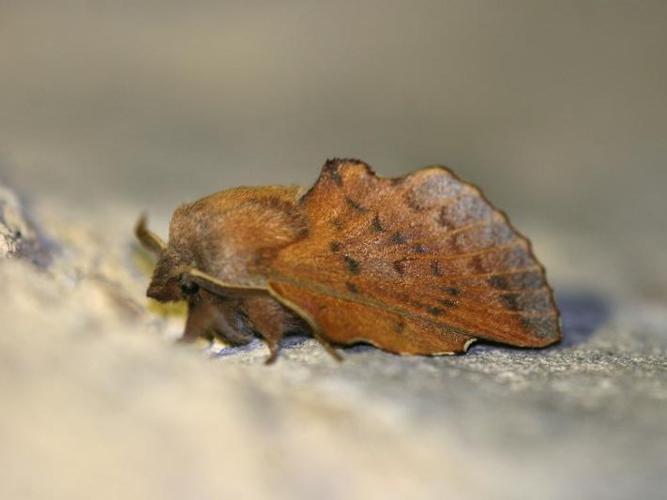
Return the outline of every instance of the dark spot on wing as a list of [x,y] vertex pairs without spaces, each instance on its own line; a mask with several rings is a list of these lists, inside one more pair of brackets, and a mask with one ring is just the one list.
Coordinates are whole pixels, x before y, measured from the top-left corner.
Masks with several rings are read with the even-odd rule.
[[407,192],[404,197],[405,204],[412,210],[418,212],[422,212],[426,210],[426,207],[422,206],[414,196],[412,192]]
[[386,230],[385,229],[379,217],[380,216],[376,214],[372,222],[372,229],[376,232],[383,232]]
[[405,322],[401,321],[398,321],[394,323],[394,327],[393,328],[395,332],[400,334],[401,333],[405,330],[406,324],[405,326]]
[[324,168],[329,174],[331,178],[337,186],[342,187],[343,185],[343,180],[338,169],[338,164],[327,162]]
[[335,229],[339,230],[343,229],[344,225],[342,220],[338,217],[333,217],[335,218],[330,219],[330,222]]
[[439,277],[443,276],[443,272],[442,267],[439,261],[435,260],[431,262],[431,267],[430,265],[431,270],[431,274],[434,276]]
[[357,294],[358,292],[358,287],[354,284],[348,281],[346,283],[346,288],[352,293]]
[[407,242],[407,238],[399,232],[396,232],[391,236],[390,241],[395,244],[403,244]]
[[368,211],[368,209],[349,197],[344,198],[346,199],[347,204],[355,210],[363,213]]
[[494,275],[487,280],[488,284],[493,288],[501,290],[505,290],[509,289],[509,283],[508,279],[504,276]]
[[405,272],[405,269],[406,259],[401,259],[393,262],[393,266],[397,273],[402,276]]
[[335,253],[341,250],[342,246],[342,244],[338,241],[331,241],[329,245],[331,251]]
[[445,312],[444,309],[437,307],[429,307],[427,310],[428,313],[435,316],[439,316],[443,314]]
[[453,297],[459,296],[461,292],[459,288],[453,287],[442,287],[442,290],[449,295]]
[[502,303],[505,308],[511,311],[516,311],[520,310],[520,306],[517,294],[504,294],[499,296]]
[[455,300],[449,299],[441,299],[437,301],[442,305],[448,308],[453,308],[457,306],[457,302]]
[[352,274],[359,274],[360,270],[360,264],[358,261],[351,257],[345,254],[344,259],[344,260],[349,272]]

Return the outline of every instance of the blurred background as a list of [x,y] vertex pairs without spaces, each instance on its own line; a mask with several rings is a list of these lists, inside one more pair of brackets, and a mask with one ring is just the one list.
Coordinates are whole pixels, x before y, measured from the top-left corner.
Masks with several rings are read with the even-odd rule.
[[241,184],[312,183],[326,157],[359,157],[389,176],[432,163],[446,164],[483,187],[501,208],[550,223],[629,236],[639,225],[666,232],[664,190],[667,185],[667,62],[667,5],[664,1],[534,0],[482,1],[477,0],[325,2],[291,1],[98,1],[0,1],[0,162],[3,174],[35,196],[59,198],[88,210],[106,210],[119,200],[155,211],[170,211],[178,202],[196,198],[211,191]]
[[[21,196],[0,187],[0,243],[28,237],[28,223],[13,226],[24,200],[37,225],[51,240],[49,265],[38,269],[18,259],[0,259],[0,319],[0,496],[7,498],[322,498],[620,498],[663,498],[665,492],[667,367],[667,2],[663,0],[380,0],[350,1],[0,0],[0,178]],[[399,175],[428,164],[445,164],[483,189],[535,243],[563,312],[565,342],[544,352],[479,346],[459,358],[405,358],[362,347],[346,350],[346,363],[333,364],[314,341],[296,339],[274,367],[263,367],[264,351],[259,341],[243,352],[211,354],[214,363],[162,339],[182,332],[183,318],[161,318],[143,297],[148,278],[138,268],[131,229],[139,212],[149,211],[152,226],[163,235],[176,205],[236,185],[312,183],[329,157],[359,157],[384,175]]]

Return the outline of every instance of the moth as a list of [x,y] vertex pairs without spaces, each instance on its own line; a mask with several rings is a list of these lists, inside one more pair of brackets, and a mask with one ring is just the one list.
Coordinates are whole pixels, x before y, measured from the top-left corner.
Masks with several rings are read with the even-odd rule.
[[380,178],[365,162],[349,159],[327,160],[316,183],[307,191],[295,186],[240,187],[221,191],[176,209],[170,222],[168,243],[149,230],[142,216],[134,231],[141,243],[158,257],[147,295],[160,302],[187,301],[188,311],[183,341],[215,336],[231,344],[245,344],[257,336],[264,340],[270,352],[267,364],[276,360],[283,335],[295,330],[309,331],[335,359],[341,359],[335,347],[363,342],[400,355],[438,355],[462,353],[478,339],[522,347],[544,347],[561,339],[559,315],[544,269],[532,252],[530,241],[514,229],[505,214],[496,209],[478,188],[461,180],[449,169],[438,166],[424,168],[398,178]]

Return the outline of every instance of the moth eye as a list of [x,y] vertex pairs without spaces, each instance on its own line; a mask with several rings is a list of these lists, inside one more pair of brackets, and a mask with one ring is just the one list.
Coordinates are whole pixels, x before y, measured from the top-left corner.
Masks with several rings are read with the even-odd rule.
[[188,296],[196,294],[199,290],[199,286],[197,283],[191,282],[182,282],[180,285],[181,292],[185,295]]

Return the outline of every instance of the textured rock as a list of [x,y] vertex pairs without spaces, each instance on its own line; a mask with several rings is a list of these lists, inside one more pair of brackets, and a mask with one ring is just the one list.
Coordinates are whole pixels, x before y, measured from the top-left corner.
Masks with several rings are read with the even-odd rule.
[[[48,265],[34,265],[39,246],[26,246],[9,237],[17,226],[23,235],[33,235],[14,196],[4,193],[1,213],[5,253],[25,258],[0,260],[0,293],[0,316],[4,323],[0,340],[0,498],[125,498],[204,499],[235,498],[606,498],[661,498],[666,488],[667,450],[667,308],[661,303],[635,302],[599,292],[559,290],[566,337],[562,345],[535,351],[477,345],[465,356],[430,358],[392,356],[364,345],[346,350],[343,364],[334,363],[311,338],[291,337],[277,365],[263,366],[266,350],[258,341],[244,348],[175,346],[169,339],[180,332],[182,317],[157,314],[144,299],[145,276],[129,231],[88,229],[80,222],[63,223],[51,209],[38,211],[55,249]],[[563,275],[557,265],[549,275]]]
[[28,256],[35,261],[44,262],[46,255],[45,251],[40,242],[35,228],[28,218],[16,194],[5,185],[0,184],[0,258],[5,257]]

